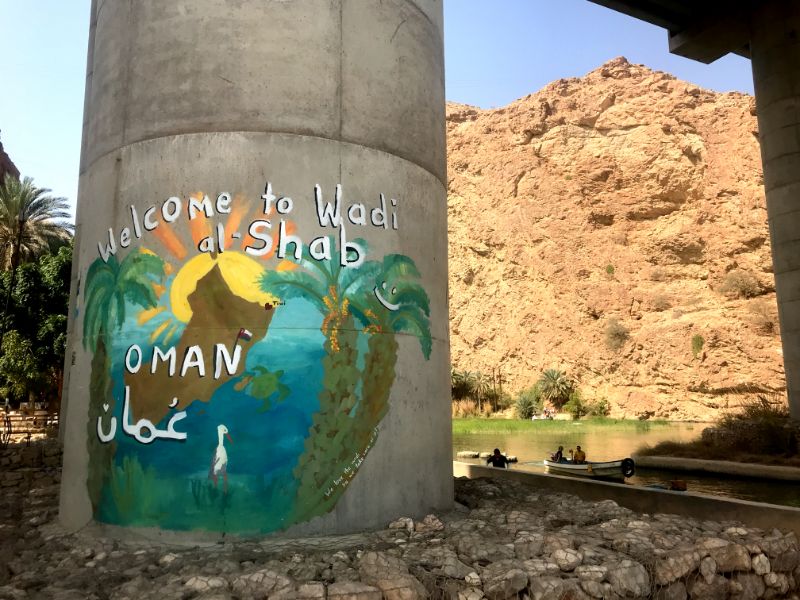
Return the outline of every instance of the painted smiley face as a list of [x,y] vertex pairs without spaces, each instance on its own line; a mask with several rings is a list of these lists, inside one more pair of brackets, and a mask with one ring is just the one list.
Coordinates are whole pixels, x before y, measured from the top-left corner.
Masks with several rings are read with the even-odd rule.
[[[377,284],[373,290],[376,297],[381,304],[386,308],[391,311],[395,311],[400,308],[400,304],[394,304],[388,301],[381,293]],[[380,287],[385,293],[388,284],[384,281]],[[397,291],[397,287],[392,287],[389,293],[393,296]]]

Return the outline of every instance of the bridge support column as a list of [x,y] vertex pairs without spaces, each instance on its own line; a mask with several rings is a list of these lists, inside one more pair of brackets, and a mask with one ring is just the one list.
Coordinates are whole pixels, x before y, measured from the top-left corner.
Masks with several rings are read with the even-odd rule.
[[92,522],[117,526],[115,536],[133,528],[160,537],[174,531],[191,541],[228,534],[331,533],[382,527],[395,517],[445,509],[453,503],[449,380],[444,73],[441,0],[106,0],[93,2],[69,335],[61,519],[71,529]]
[[794,418],[800,419],[800,7],[797,3],[774,0],[754,8],[751,50],[767,205],[787,388],[791,413]]

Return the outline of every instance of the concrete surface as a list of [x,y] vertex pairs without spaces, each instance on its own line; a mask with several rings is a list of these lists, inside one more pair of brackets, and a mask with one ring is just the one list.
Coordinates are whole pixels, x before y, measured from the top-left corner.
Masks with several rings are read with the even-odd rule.
[[539,488],[577,495],[582,499],[595,501],[609,499],[636,512],[677,514],[698,519],[718,521],[735,520],[750,526],[768,529],[777,528],[793,531],[800,536],[800,509],[741,500],[727,499],[689,492],[678,492],[652,489],[622,484],[503,469],[498,469],[453,461],[454,477],[478,478],[483,477],[512,479]]
[[781,2],[772,0],[761,4],[754,12],[751,43],[752,63],[762,155],[780,327],[787,387],[791,413],[795,419],[800,419],[800,38],[800,5],[795,2]]
[[662,456],[634,456],[637,467],[663,469],[692,472],[700,472],[731,475],[762,479],[792,481],[800,481],[800,468],[783,466],[750,464],[727,461],[681,458]]
[[[382,526],[399,515],[423,516],[434,510],[446,510],[452,503],[448,317],[444,84],[441,0],[311,0],[304,2],[230,2],[223,0],[178,0],[174,2],[107,0],[93,3],[87,71],[85,114],[66,374],[62,416],[65,445],[60,517],[70,530],[92,525],[92,511],[87,492],[87,419],[92,355],[83,348],[81,337],[84,306],[81,284],[109,229],[130,225],[129,204],[141,209],[201,189],[210,195],[232,190],[257,203],[268,179],[280,195],[293,197],[298,207],[291,217],[305,241],[322,234],[313,209],[313,188],[318,183],[329,198],[337,182],[343,184],[345,203],[361,201],[373,207],[380,193],[401,200],[399,231],[352,230],[369,242],[370,254],[401,253],[414,258],[430,299],[433,346],[430,362],[423,359],[416,338],[400,334],[396,377],[376,444],[332,512],[289,530],[293,534],[341,533]],[[194,534],[141,530],[136,535],[192,540]],[[191,238],[186,218],[173,224],[176,235]],[[122,537],[135,534],[114,526],[112,535]],[[195,534],[205,540],[222,534]]]

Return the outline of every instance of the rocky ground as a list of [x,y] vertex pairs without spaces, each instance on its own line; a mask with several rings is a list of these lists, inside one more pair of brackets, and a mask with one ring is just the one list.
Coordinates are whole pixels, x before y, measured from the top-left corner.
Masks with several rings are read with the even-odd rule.
[[700,420],[714,420],[724,409],[738,406],[747,392],[783,392],[784,380],[754,100],[740,93],[717,93],[618,58],[579,78],[561,79],[504,107],[488,110],[453,103],[447,106],[450,327],[454,367],[487,375],[500,368],[505,389],[515,392],[536,382],[543,369],[556,367],[577,378],[588,401],[609,400],[613,416]]
[[411,600],[428,597],[464,600],[496,599],[687,598],[793,598],[800,581],[800,554],[795,534],[751,529],[736,523],[701,522],[676,516],[636,514],[609,501],[588,503],[570,495],[546,493],[514,482],[487,480],[457,480],[455,511],[417,521],[401,517],[384,530],[355,535],[297,540],[233,541],[208,547],[167,547],[146,541],[122,542],[63,532],[57,523],[58,493],[58,447],[42,443],[26,450],[10,449],[0,456],[0,599],[109,600],[292,598],[358,600]]

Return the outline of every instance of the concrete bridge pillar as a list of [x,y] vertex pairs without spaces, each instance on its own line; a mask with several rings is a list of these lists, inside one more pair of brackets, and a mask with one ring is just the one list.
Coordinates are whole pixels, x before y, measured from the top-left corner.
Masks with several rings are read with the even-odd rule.
[[752,20],[751,52],[768,213],[783,352],[790,409],[793,417],[800,420],[800,7],[797,3],[775,0],[754,5]]
[[343,532],[381,526],[399,515],[421,516],[452,504],[449,376],[444,79],[441,0],[107,0],[93,3],[69,339],[61,519],[70,529],[93,522],[165,535],[177,531],[191,540],[228,534]]

